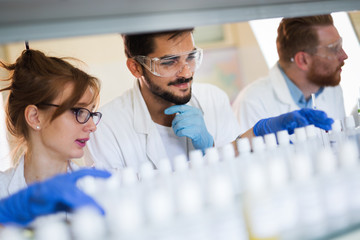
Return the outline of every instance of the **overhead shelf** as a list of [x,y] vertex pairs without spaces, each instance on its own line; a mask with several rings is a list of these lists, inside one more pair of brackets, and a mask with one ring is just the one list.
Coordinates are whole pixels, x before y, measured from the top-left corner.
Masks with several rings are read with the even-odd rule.
[[325,1],[319,0],[315,1],[307,0],[220,0],[183,0],[179,1],[161,0],[124,0],[120,1],[112,0],[73,0],[69,1],[59,0],[35,0],[31,1],[9,0],[0,0],[0,43],[14,42],[26,40],[55,38],[112,33],[131,33],[152,31],[208,25],[245,21],[256,19],[310,15],[334,12],[360,10],[360,0],[329,0]]

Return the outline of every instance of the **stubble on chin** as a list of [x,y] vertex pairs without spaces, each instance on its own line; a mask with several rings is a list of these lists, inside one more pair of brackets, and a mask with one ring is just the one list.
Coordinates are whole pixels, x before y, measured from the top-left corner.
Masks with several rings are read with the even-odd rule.
[[318,67],[312,67],[308,73],[307,75],[307,79],[312,83],[320,87],[327,87],[331,86],[331,87],[339,85],[340,81],[341,81],[341,77],[338,70],[340,69],[342,65],[341,65],[334,71],[325,75],[323,74],[319,74],[318,71]]
[[161,97],[165,100],[169,102],[173,103],[176,105],[181,105],[185,104],[189,102],[191,98],[191,85],[189,88],[185,90],[180,90],[183,92],[188,92],[188,93],[184,95],[182,93],[181,96],[177,95],[172,92],[168,91],[169,92],[164,92]]
[[191,93],[192,91],[190,83],[189,88],[187,88],[179,91],[185,92],[189,92],[185,95],[180,93],[181,96],[175,94],[172,90],[171,85],[174,85],[170,83],[169,87],[165,88],[160,87],[159,85],[145,74],[144,75],[144,79],[150,91],[155,97],[160,102],[164,101],[172,103],[176,105],[181,105],[185,104],[189,102],[191,98]]

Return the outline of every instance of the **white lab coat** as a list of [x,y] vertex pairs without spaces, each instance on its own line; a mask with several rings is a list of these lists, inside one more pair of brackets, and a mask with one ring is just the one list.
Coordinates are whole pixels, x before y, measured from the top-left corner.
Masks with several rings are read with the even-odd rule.
[[[9,169],[4,172],[0,172],[0,199],[5,198],[19,191],[28,187],[28,186],[25,180],[24,173],[24,155],[22,155],[19,160],[17,165],[14,167]],[[71,217],[68,213],[60,212],[49,215],[46,215],[37,217],[30,225],[36,226],[43,221],[47,221],[52,219],[65,220]],[[70,172],[80,168],[76,164],[70,161],[67,171]]]
[[[14,167],[9,169],[4,172],[0,172],[0,199],[7,197],[25,188],[28,186],[25,180],[24,173],[24,155],[20,157],[20,158],[17,165]],[[68,172],[71,172],[79,168],[75,163],[69,162]]]
[[4,198],[17,192],[22,189],[26,188],[27,186],[24,175],[24,156],[22,156],[19,161],[16,167],[12,168],[9,169],[4,172],[0,172],[0,199]]
[[[136,172],[144,161],[150,161],[156,169],[158,161],[168,157],[161,137],[155,124],[152,120],[140,90],[138,81],[136,81],[133,88],[129,90],[119,97],[102,107],[99,111],[103,113],[103,117],[98,126],[97,131],[93,133],[87,146],[85,157],[94,162],[96,167],[111,170],[121,169],[125,167],[132,167]],[[240,133],[239,127],[231,108],[229,99],[223,91],[213,85],[207,84],[194,83],[192,86],[192,97],[188,104],[196,107],[202,110],[206,126],[209,132],[214,138],[215,146],[222,146],[235,140]],[[188,152],[194,149],[189,139]]]
[[[277,64],[270,70],[270,71],[268,76],[258,80],[250,84],[239,93],[232,105],[234,111],[242,132],[244,132],[255,125],[258,120],[262,119],[272,117],[288,112],[299,109],[297,105],[294,101],[291,95],[285,80]],[[325,111],[329,117],[343,121],[345,114],[343,95],[340,85],[335,87],[325,87],[323,91],[316,99],[316,103],[317,109]]]

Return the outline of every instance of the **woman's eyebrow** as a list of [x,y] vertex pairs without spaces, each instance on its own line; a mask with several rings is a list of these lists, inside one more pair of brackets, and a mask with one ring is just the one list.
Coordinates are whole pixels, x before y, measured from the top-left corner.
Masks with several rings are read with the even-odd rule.
[[[83,102],[79,102],[75,104],[75,106],[82,107],[86,107],[90,105],[91,104]],[[93,104],[90,109],[91,109],[91,110],[95,108],[95,104]]]

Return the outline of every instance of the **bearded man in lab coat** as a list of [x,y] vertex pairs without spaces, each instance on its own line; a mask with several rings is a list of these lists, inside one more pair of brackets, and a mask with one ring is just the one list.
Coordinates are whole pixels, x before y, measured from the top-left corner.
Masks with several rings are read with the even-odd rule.
[[135,78],[134,87],[102,108],[104,124],[97,127],[102,133],[94,135],[94,139],[88,143],[87,159],[92,159],[98,167],[108,169],[120,169],[129,166],[138,171],[141,163],[148,161],[156,168],[161,159],[169,159],[172,164],[173,157],[182,154],[188,156],[189,152],[195,149],[205,149],[214,146],[222,146],[235,140],[240,134],[239,126],[232,111],[228,96],[221,89],[209,84],[193,83],[193,75],[202,62],[202,50],[195,46],[192,33],[194,29],[186,29],[155,33],[128,35],[123,35],[128,68]]
[[324,112],[303,110],[260,121],[252,128],[245,132],[241,132],[230,104],[229,99],[225,92],[210,84],[193,83],[193,77],[202,60],[202,49],[196,47],[193,38],[192,29],[139,34],[123,35],[128,68],[135,78],[134,87],[101,108],[103,115],[101,124],[97,125],[98,129],[87,144],[86,160],[94,162],[97,167],[111,170],[131,167],[138,173],[142,163],[150,162],[154,169],[158,167],[161,159],[168,159],[174,167],[173,158],[178,155],[189,156],[189,152],[195,149],[200,150],[204,153],[207,148],[218,147],[231,143],[242,133],[242,137],[261,136],[268,133],[286,129],[293,133],[293,128],[310,124],[317,124],[326,129],[331,128],[332,119],[328,118]]
[[244,88],[238,95],[232,105],[234,111],[240,125],[241,130],[244,131],[253,126],[259,119],[271,117],[298,109],[303,108],[312,108],[312,101],[311,94],[315,94],[317,109],[324,111],[330,118],[344,120],[345,113],[342,90],[340,86],[341,73],[344,62],[348,57],[342,47],[342,39],[334,25],[330,14],[316,16],[293,18],[284,18],[280,23],[278,29],[278,34],[276,42],[279,60],[276,64],[270,71],[267,77],[256,81]]

